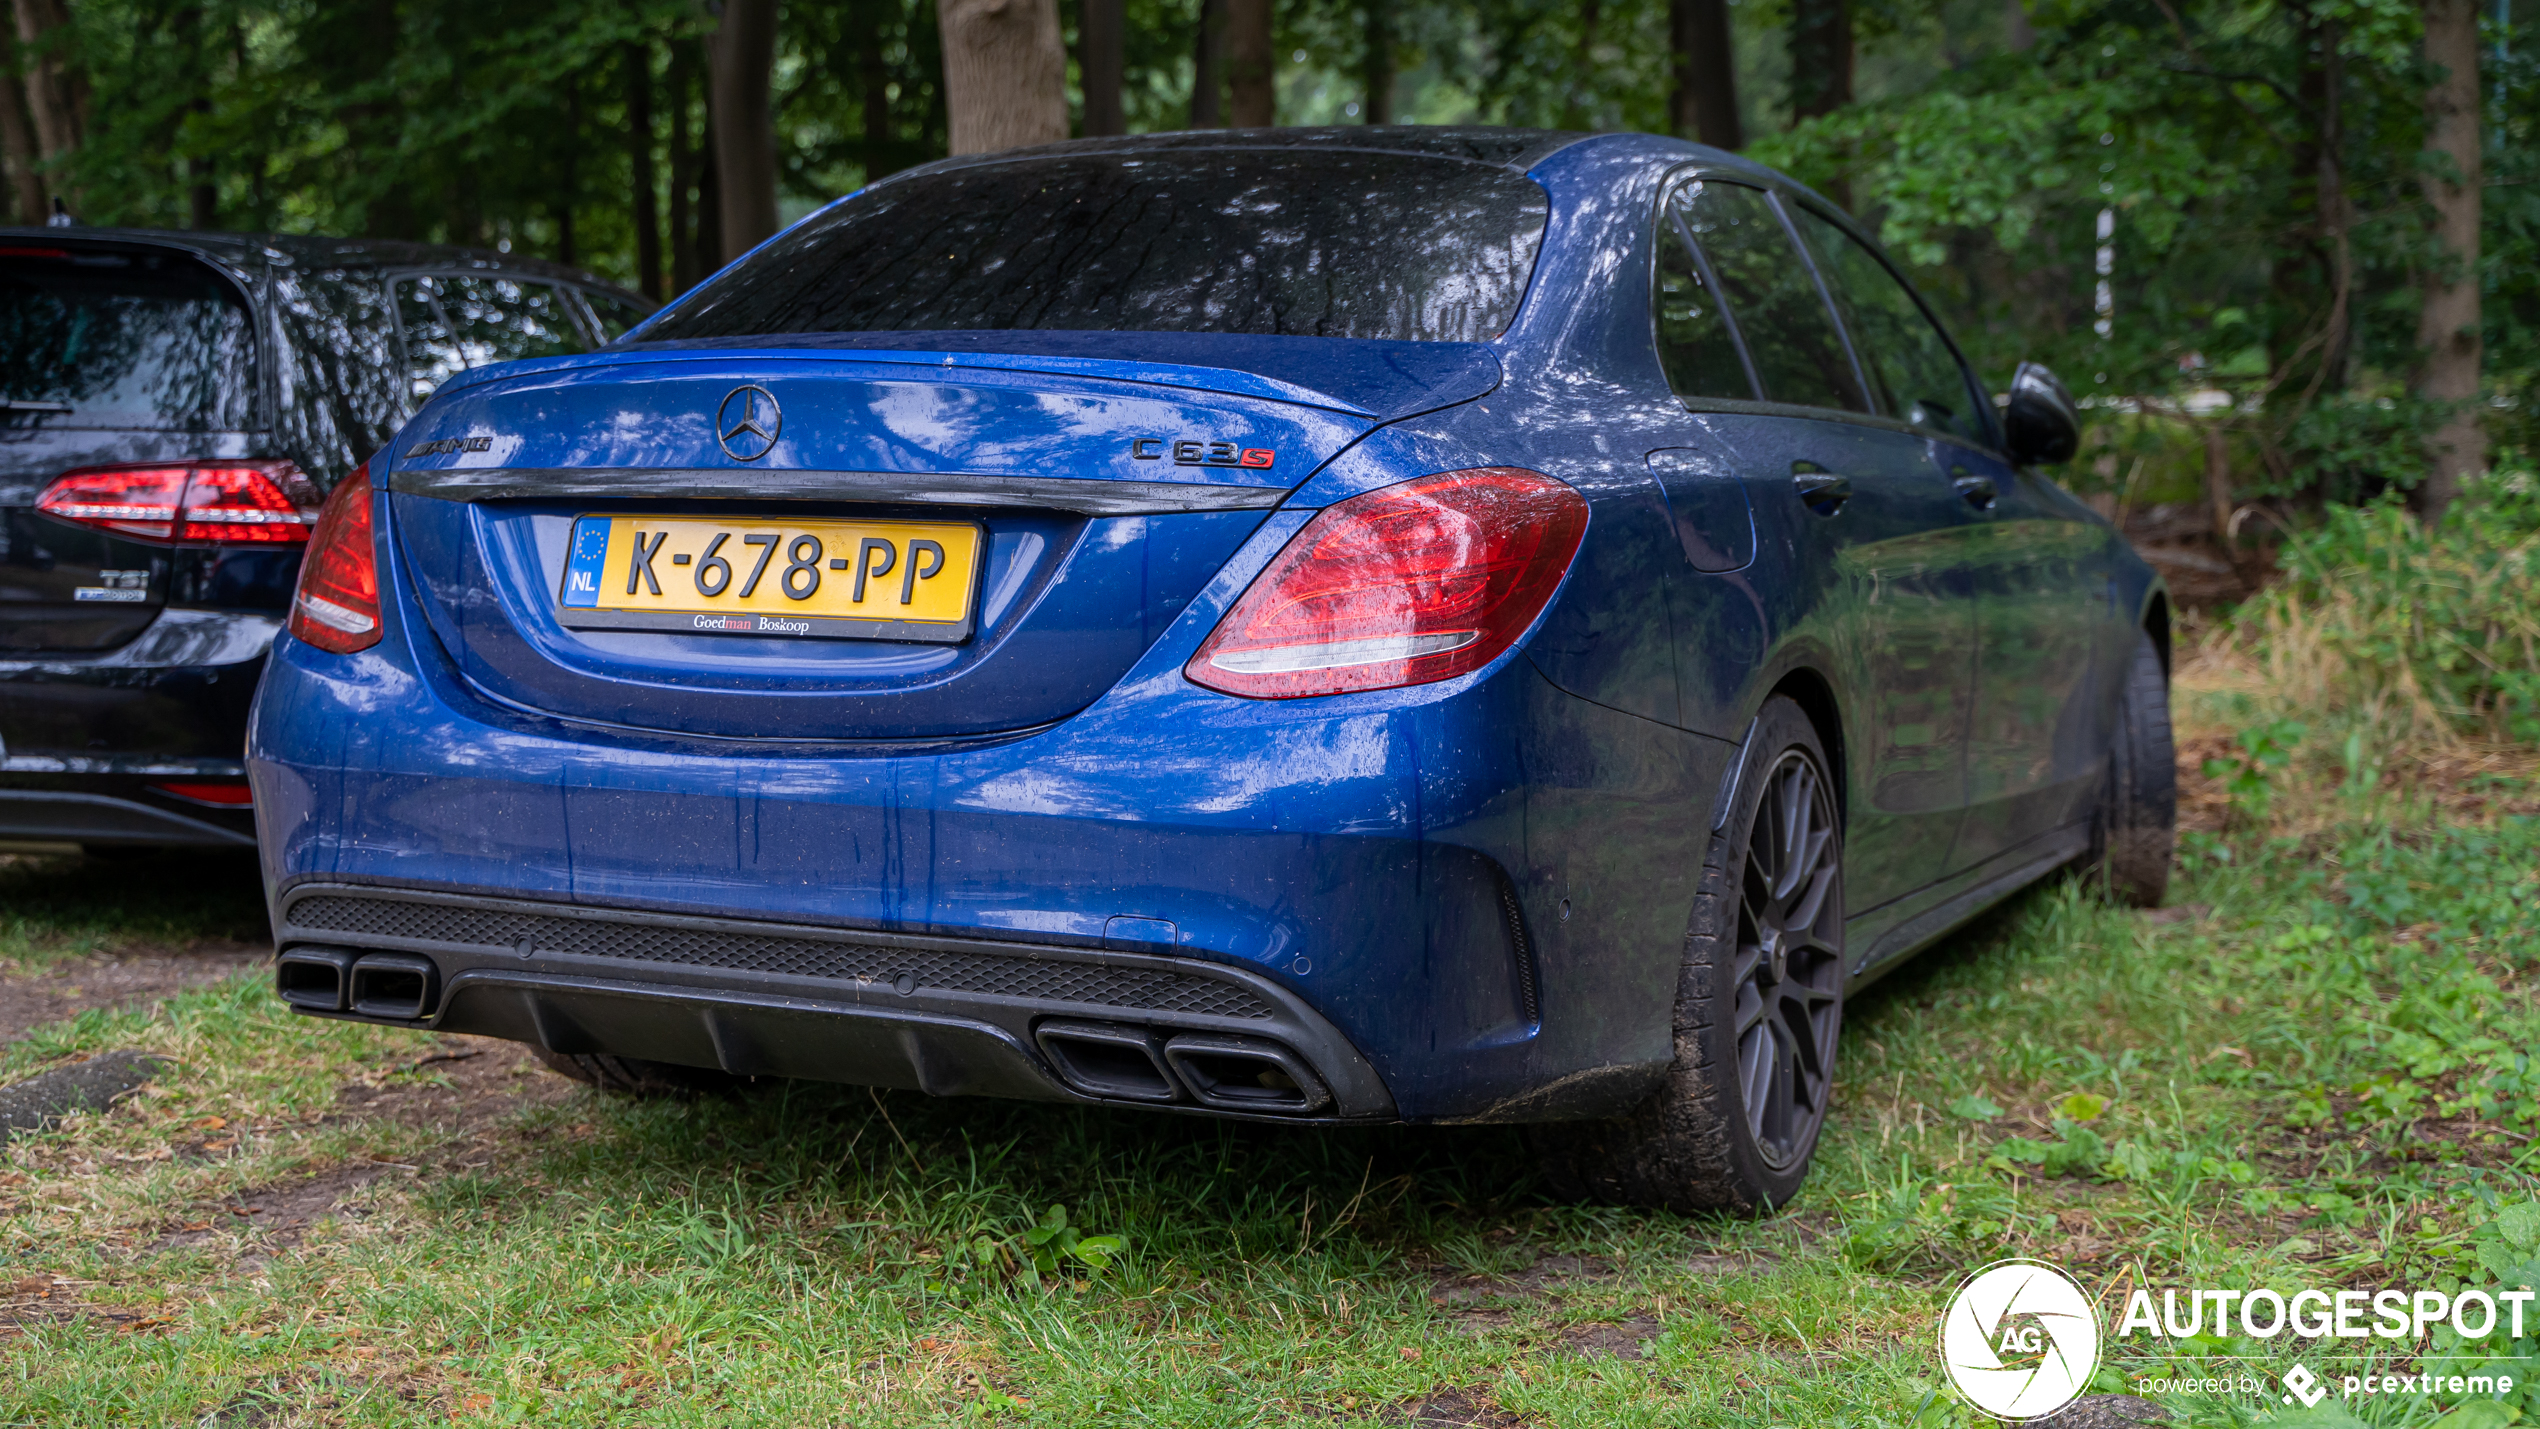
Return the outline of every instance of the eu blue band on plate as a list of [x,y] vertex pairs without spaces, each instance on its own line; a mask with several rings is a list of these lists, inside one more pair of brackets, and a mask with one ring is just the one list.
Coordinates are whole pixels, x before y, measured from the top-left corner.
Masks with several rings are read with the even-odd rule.
[[566,607],[590,608],[597,606],[600,581],[610,540],[610,521],[605,517],[584,516],[576,520],[571,537],[567,568],[561,602]]

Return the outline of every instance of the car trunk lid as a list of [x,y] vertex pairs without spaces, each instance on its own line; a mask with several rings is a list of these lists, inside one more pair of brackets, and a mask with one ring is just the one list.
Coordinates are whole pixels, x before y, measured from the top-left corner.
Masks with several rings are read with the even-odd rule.
[[239,458],[253,451],[257,360],[247,301],[230,280],[197,258],[165,247],[48,236],[39,240],[0,236],[0,653],[92,652],[120,647],[149,625],[165,603],[175,566],[169,548],[40,514],[35,505],[45,488],[68,469]]
[[[964,334],[923,349],[900,344],[640,346],[493,373],[445,393],[397,440],[390,479],[397,529],[424,616],[467,680],[505,704],[596,723],[742,740],[928,739],[1027,729],[1069,716],[1116,683],[1291,488],[1377,423],[1485,394],[1498,380],[1497,362],[1479,345],[1130,334]],[[969,583],[956,619],[888,621],[857,612],[952,616],[954,606],[920,609],[918,575]]]

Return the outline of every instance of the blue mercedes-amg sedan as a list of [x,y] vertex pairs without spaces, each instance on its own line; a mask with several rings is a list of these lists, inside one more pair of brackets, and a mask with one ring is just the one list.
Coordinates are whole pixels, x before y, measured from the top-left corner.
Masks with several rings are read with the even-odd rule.
[[249,757],[284,1000],[305,1014],[520,1039],[565,1073],[627,1092],[762,1075],[1295,1122],[1537,1122],[1551,1173],[1574,1193],[1680,1207],[1781,1205],[1803,1179],[1833,1091],[1844,997],[2019,887],[2075,865],[2120,899],[2160,898],[2174,813],[2163,589],[2108,525],[2036,470],[2074,454],[2078,414],[2051,374],[2023,366],[2000,407],[1865,232],[1814,194],[1734,156],[1662,138],[1470,129],[1347,128],[1109,138],[947,161],[894,176],[809,217],[599,352],[459,372],[326,503],[254,714]]

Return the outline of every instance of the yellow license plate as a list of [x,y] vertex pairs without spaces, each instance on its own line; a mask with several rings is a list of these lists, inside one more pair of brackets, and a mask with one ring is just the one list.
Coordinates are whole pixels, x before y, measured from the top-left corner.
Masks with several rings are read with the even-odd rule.
[[559,601],[561,622],[567,627],[816,638],[958,642],[972,634],[983,541],[981,529],[969,523],[807,520],[742,520],[586,514],[574,521]]

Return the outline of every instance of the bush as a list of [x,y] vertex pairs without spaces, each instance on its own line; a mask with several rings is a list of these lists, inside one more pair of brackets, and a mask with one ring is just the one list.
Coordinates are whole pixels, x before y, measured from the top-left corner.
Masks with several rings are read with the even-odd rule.
[[2526,477],[2480,482],[2431,530],[2391,498],[2362,507],[2331,507],[2321,527],[2292,536],[2279,555],[2283,579],[2234,614],[2232,636],[2262,667],[2272,696],[2292,706],[2355,714],[2393,741],[2540,741],[2540,502]]

